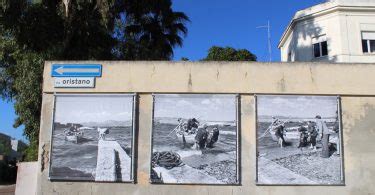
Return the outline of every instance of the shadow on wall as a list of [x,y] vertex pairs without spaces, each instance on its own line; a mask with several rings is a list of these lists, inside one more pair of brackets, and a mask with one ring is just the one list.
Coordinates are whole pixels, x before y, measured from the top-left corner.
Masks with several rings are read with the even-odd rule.
[[[287,55],[287,61],[290,62],[336,62],[337,57],[332,55],[332,41],[330,37],[326,35],[326,33],[321,26],[318,25],[315,21],[315,19],[312,19],[308,21],[303,21],[296,24],[293,28],[293,32],[291,41],[285,47],[288,48]],[[328,47],[328,56],[314,57],[314,53],[313,44],[321,41],[326,39]],[[322,37],[326,37],[323,40]]]

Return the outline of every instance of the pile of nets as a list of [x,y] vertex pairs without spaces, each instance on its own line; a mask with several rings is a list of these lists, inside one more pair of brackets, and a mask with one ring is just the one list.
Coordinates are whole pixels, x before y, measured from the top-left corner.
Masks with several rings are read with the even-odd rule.
[[166,152],[154,152],[152,158],[152,167],[154,167],[158,166],[163,167],[167,169],[171,169],[175,167],[177,167],[183,165],[183,163],[179,154],[178,153],[165,151]]

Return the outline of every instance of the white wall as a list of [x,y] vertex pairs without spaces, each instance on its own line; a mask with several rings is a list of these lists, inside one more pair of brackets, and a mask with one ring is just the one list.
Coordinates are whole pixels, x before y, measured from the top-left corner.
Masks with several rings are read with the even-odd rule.
[[[300,61],[302,62],[315,61],[347,62],[360,63],[375,63],[375,54],[365,54],[362,52],[361,31],[375,31],[375,11],[336,11],[332,13],[320,16],[313,17],[305,20],[299,21],[292,27],[292,32],[286,39],[285,43],[280,47],[281,51],[281,61]],[[315,36],[324,34],[326,35],[328,43],[328,56],[320,58],[313,58],[312,38]],[[288,53],[291,52],[291,59],[288,59]]]
[[34,195],[36,194],[37,184],[38,162],[22,162],[24,163],[19,163],[17,164],[18,168],[17,173],[17,179],[16,184],[15,195]]

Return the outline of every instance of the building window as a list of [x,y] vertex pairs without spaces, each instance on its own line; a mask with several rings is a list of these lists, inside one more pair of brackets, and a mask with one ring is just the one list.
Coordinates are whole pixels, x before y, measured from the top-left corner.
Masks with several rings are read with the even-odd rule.
[[290,52],[288,52],[288,56],[287,61],[290,62],[292,61],[292,53]]
[[312,42],[313,44],[313,54],[315,58],[326,56],[328,55],[328,46],[327,41],[325,36],[321,36],[313,38]]
[[375,32],[362,32],[362,47],[363,53],[375,53]]

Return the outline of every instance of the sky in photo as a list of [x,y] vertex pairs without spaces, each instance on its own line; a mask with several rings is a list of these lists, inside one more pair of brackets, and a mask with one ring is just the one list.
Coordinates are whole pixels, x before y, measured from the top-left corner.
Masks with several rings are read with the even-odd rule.
[[[266,25],[269,19],[271,26],[272,59],[275,61],[280,61],[280,53],[277,46],[282,34],[296,11],[324,2],[324,0],[265,0],[263,1],[255,0],[173,0],[173,10],[183,12],[190,17],[191,22],[187,24],[188,34],[184,39],[183,47],[174,49],[174,60],[179,60],[183,57],[187,57],[191,60],[196,61],[205,57],[209,48],[214,45],[219,46],[228,46],[247,49],[258,56],[258,61],[268,61],[267,32],[266,28],[255,28]],[[12,126],[16,117],[12,102],[6,102],[0,99],[0,132],[7,134],[18,139],[26,139],[23,136],[23,127],[15,129]]]
[[182,118],[187,119],[191,118],[195,118],[199,120],[208,121],[236,121],[236,95],[156,95],[155,98],[154,117],[161,117]]
[[118,121],[128,121],[132,119],[133,101],[133,96],[57,96],[56,99],[55,122],[59,122],[64,124],[69,123],[97,122],[103,122],[111,120]]
[[317,96],[257,96],[257,108],[258,116],[262,117],[263,116],[280,116],[294,118],[313,118],[317,115],[327,118],[336,117],[337,105],[337,97]]

